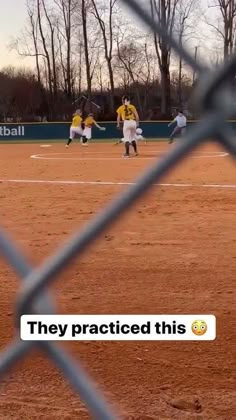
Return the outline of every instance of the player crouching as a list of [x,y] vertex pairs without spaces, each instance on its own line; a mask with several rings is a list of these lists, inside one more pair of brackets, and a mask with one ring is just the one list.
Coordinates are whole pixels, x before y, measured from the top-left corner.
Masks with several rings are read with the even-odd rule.
[[83,123],[84,125],[84,127],[81,140],[81,144],[84,146],[88,146],[88,140],[91,140],[92,136],[92,129],[93,125],[97,127],[100,131],[104,131],[107,129],[104,127],[102,127],[95,121],[94,116],[91,112],[86,118]]
[[143,134],[143,130],[141,128],[137,128],[135,138],[136,141],[144,141],[145,143],[146,144],[147,144],[147,140],[143,137],[142,132]]
[[[143,134],[143,130],[141,128],[137,128],[136,131],[135,138],[133,139],[137,142],[142,141],[144,141],[146,145],[147,144],[147,140],[143,137],[142,132]],[[113,144],[117,145],[123,143],[124,143],[124,138],[121,139],[115,143]]]

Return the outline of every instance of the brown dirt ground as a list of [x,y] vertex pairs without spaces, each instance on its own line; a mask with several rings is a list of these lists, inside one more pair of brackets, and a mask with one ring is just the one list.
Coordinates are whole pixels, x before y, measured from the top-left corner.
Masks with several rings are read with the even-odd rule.
[[[142,420],[161,419],[212,419],[232,420],[236,418],[235,395],[235,313],[233,313],[234,282],[236,277],[236,189],[194,187],[185,188],[169,187],[154,188],[107,232],[79,259],[64,272],[52,287],[58,303],[58,313],[80,314],[133,314],[214,313],[217,318],[217,339],[213,342],[73,342],[65,345],[84,366],[116,408],[128,419]],[[69,234],[81,227],[126,187],[114,185],[61,185],[0,182],[0,207],[1,223],[16,240],[33,263],[39,263],[50,253],[56,250]],[[92,144],[85,150],[75,143],[67,152],[62,144],[53,145],[50,149],[42,149],[39,144],[19,145],[0,145],[0,180],[18,179],[132,182],[152,161],[141,157],[153,156],[153,150],[166,150],[169,146],[164,143],[141,145],[139,158],[110,160],[110,157],[121,157],[122,146]],[[0,383],[0,419],[79,419],[83,420],[91,418],[78,396],[74,394],[64,377],[41,353],[34,352],[18,363]],[[164,179],[163,183],[224,184],[236,184],[235,164],[227,157],[205,157],[199,158],[187,158]],[[0,265],[1,290],[0,303],[0,349],[3,350],[14,333],[14,305],[20,281],[2,259]],[[31,154],[62,153],[57,160],[30,159]],[[207,145],[197,152],[203,154],[219,150],[216,145]],[[97,159],[86,160],[89,156]]]

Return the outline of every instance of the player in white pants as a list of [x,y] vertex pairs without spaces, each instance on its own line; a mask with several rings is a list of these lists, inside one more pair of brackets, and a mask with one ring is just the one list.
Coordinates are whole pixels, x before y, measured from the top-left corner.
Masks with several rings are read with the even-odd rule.
[[129,158],[130,156],[129,149],[130,151],[130,145],[132,145],[136,156],[138,156],[137,145],[135,137],[137,128],[139,124],[139,116],[137,111],[134,105],[130,104],[130,99],[127,95],[122,98],[122,105],[117,110],[117,128],[120,128],[121,119],[123,122],[123,137],[124,135],[123,141],[125,145],[125,152],[124,157]]
[[170,144],[172,144],[173,143],[176,136],[181,135],[184,133],[187,125],[187,120],[184,114],[183,115],[183,111],[180,110],[179,112],[178,110],[178,114],[174,119],[168,126],[169,128],[172,124],[176,123],[176,125],[170,136],[169,143]]
[[88,144],[88,140],[91,140],[92,136],[92,129],[93,125],[96,126],[99,130],[104,131],[107,129],[104,127],[102,127],[95,121],[94,116],[91,112],[84,121],[84,128],[81,141],[82,145],[87,146]]
[[82,113],[80,109],[78,109],[73,115],[72,123],[70,129],[70,135],[67,143],[66,146],[68,148],[70,144],[75,137],[77,135],[81,137],[83,132],[82,123]]

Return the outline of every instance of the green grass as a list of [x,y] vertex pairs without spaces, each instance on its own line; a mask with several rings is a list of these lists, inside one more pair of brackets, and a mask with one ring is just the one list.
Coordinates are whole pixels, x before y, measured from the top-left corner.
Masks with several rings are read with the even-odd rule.
[[[0,139],[0,144],[57,144],[66,143],[67,139],[55,139],[51,140],[39,139],[32,139],[26,140],[28,139],[12,140],[6,140]],[[117,138],[115,139],[94,139],[90,142],[93,143],[114,143],[118,141],[119,139]],[[156,139],[152,138],[154,139],[147,139],[147,142],[155,142],[166,141],[169,139]],[[75,143],[79,143],[79,140],[75,139],[77,140],[74,140]],[[141,144],[145,142],[140,142]]]
[[41,144],[64,143],[67,141],[65,140],[56,140],[34,139],[35,140],[31,139],[27,140],[25,139],[21,139],[19,140],[0,140],[0,144]]

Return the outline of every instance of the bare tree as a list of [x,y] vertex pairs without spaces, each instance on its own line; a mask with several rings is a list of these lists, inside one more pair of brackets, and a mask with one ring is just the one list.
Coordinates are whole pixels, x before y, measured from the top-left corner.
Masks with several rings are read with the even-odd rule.
[[27,119],[28,116],[35,116],[39,107],[41,100],[41,90],[37,80],[33,72],[28,70],[8,67],[4,69],[0,74],[0,80],[1,98],[0,105],[1,111],[4,115],[5,119],[9,117],[15,121],[20,121],[22,118]]
[[[63,75],[65,86],[65,91],[68,97],[71,98],[72,94],[73,81],[74,79],[71,62],[72,62],[72,39],[74,26],[73,19],[77,10],[78,6],[78,2],[75,0],[53,0],[59,10],[59,17],[57,23],[57,29],[60,35],[59,38],[59,46],[61,63],[63,66]],[[62,39],[65,44],[65,57],[66,67],[62,61],[63,56],[62,52]]]
[[[176,9],[175,26],[175,31],[177,35],[179,43],[181,47],[190,41],[197,38],[197,24],[200,17],[199,6],[195,0],[179,0]],[[183,61],[181,55],[178,59],[178,106],[182,108],[183,102],[182,89],[182,85],[183,77],[185,80],[185,75],[183,75]],[[195,48],[195,55],[197,51]]]
[[37,17],[39,26],[39,30],[43,47],[45,58],[46,63],[47,67],[48,81],[49,91],[51,96],[53,92],[52,85],[52,75],[51,60],[50,55],[47,44],[46,39],[43,28],[42,20],[41,7],[41,0],[37,0]]
[[141,34],[139,34],[139,41],[130,41],[130,37],[126,42],[122,42],[121,44],[117,43],[117,56],[115,62],[115,68],[121,71],[121,73],[124,77],[125,84],[134,89],[138,107],[141,118],[143,118],[145,114],[145,109],[147,102],[147,98],[152,89],[153,81],[157,78],[155,62],[155,57],[148,44],[147,39],[143,39]]
[[39,37],[39,24],[37,16],[37,12],[35,0],[27,0],[26,5],[27,15],[28,17],[26,25],[20,36],[12,40],[9,46],[10,50],[15,50],[19,56],[24,57],[35,57],[35,62],[37,74],[37,78],[40,85],[42,81],[40,69],[40,58],[45,57],[45,55],[42,51],[41,47],[41,43]]
[[[137,104],[141,117],[146,117],[148,111],[159,112],[156,108],[161,104],[162,113],[157,116],[169,117],[171,113],[171,100],[180,105],[186,100],[191,88],[189,83],[190,77],[181,59],[177,59],[171,51],[171,46],[160,36],[142,33],[140,29],[135,29],[133,19],[129,23],[118,7],[118,0],[26,0],[27,14],[27,24],[22,33],[15,41],[14,48],[22,57],[34,57],[36,81],[41,91],[41,107],[45,113],[48,108],[48,117],[63,116],[70,112],[72,100],[86,94],[88,100],[87,105],[93,102],[92,94],[103,96],[100,104],[107,113],[106,117],[111,118],[116,96],[121,95],[126,91]],[[197,0],[145,0],[150,7],[153,20],[158,20],[164,31],[177,35],[181,46],[195,38],[195,23],[194,19],[198,5]],[[215,26],[225,41],[225,54],[231,54],[234,48],[235,38],[235,9],[231,0],[209,0],[219,10],[219,19]],[[7,79],[8,87],[12,82],[11,96],[4,95],[8,109],[15,113],[25,110],[29,113],[35,108],[33,101],[29,99],[30,106],[25,106],[23,99],[18,98],[26,86],[31,86],[31,92],[37,91],[29,73],[17,81],[8,74]],[[170,73],[171,66],[178,66],[176,74]],[[28,77],[30,84],[25,83]]]
[[56,23],[57,31],[57,39],[59,55],[59,60],[61,72],[60,73],[60,77],[61,87],[66,94],[67,91],[67,84],[66,69],[64,57],[63,51],[64,52],[63,38],[61,34],[59,18]]
[[223,51],[225,61],[236,49],[236,0],[213,0],[209,6],[209,10],[211,8],[217,9],[219,12],[219,17],[217,18],[215,23],[207,22],[208,25],[211,26],[223,41]]
[[142,67],[142,62],[140,59],[140,49],[135,45],[131,42],[132,43],[122,45],[117,47],[117,53],[119,61],[128,74],[131,82],[135,88],[138,106],[141,118],[143,114],[143,109],[140,94],[138,87],[139,83],[139,74],[140,64]]
[[55,37],[55,27],[50,16],[45,3],[45,0],[41,0],[43,9],[50,31],[50,44],[51,52],[52,72],[52,81],[53,91],[54,99],[57,95],[58,88],[57,77],[57,68],[56,64]]
[[105,57],[108,69],[110,83],[111,97],[111,106],[112,112],[114,109],[114,79],[112,62],[113,56],[113,43],[114,45],[113,34],[114,20],[113,18],[114,10],[117,0],[108,0],[107,4],[104,8],[104,4],[96,0],[92,0],[92,4],[94,9],[94,14],[99,23],[101,31],[104,44],[104,49]]
[[88,98],[89,108],[91,108],[92,86],[92,79],[90,65],[89,51],[88,32],[87,22],[88,10],[88,2],[85,0],[81,0],[81,8],[82,24],[83,32],[84,48],[85,62],[86,66],[87,86],[87,92]]
[[[161,77],[161,111],[164,116],[169,117],[171,114],[171,97],[170,64],[171,46],[167,44],[167,43],[160,34],[159,38],[155,33],[154,38],[154,44],[159,66]],[[176,10],[177,5],[180,0],[150,0],[151,12],[153,20],[158,20],[163,30],[169,32],[172,36],[174,27]]]
[[[77,79],[77,88],[79,96],[80,96],[82,92],[82,88],[83,70],[83,61],[84,51],[83,42],[80,40],[78,44],[78,49],[76,54],[78,58],[78,61],[76,67],[76,71],[74,71],[75,79],[76,81]],[[81,38],[80,36],[79,38]]]

